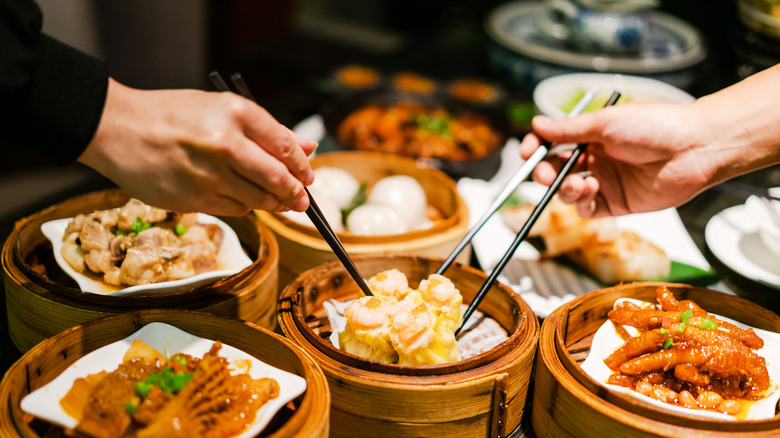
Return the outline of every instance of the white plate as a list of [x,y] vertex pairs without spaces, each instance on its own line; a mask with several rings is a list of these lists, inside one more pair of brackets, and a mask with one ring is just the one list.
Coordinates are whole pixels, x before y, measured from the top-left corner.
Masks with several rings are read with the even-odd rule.
[[[148,324],[127,338],[105,346],[86,355],[74,363],[48,384],[27,395],[21,402],[21,408],[25,412],[64,428],[75,428],[78,421],[65,413],[59,403],[60,399],[66,395],[75,380],[104,370],[113,372],[121,363],[124,355],[135,339],[141,340],[167,357],[180,352],[200,358],[209,351],[214,341],[198,337],[167,324],[157,322]],[[280,408],[304,392],[307,384],[304,378],[267,365],[259,359],[224,343],[218,355],[229,360],[232,366],[239,364],[235,372],[247,372],[253,379],[268,378],[276,380],[280,387],[279,397],[270,400],[258,410],[255,420],[251,427],[236,438],[245,438],[255,436],[264,428]]]
[[142,293],[159,295],[170,294],[206,285],[228,276],[236,274],[252,264],[252,260],[245,253],[236,234],[227,224],[215,217],[199,213],[197,217],[198,222],[218,225],[225,232],[217,256],[218,263],[221,269],[202,273],[185,279],[119,288],[109,285],[96,277],[92,278],[76,271],[65,261],[61,254],[64,232],[72,218],[59,219],[47,222],[41,225],[41,231],[52,243],[55,259],[62,270],[76,282],[82,291],[103,295],[123,296]]
[[[660,408],[675,412],[682,415],[695,416],[718,420],[736,420],[729,415],[711,411],[685,408],[664,403],[641,394],[625,387],[605,383],[613,372],[605,365],[603,360],[623,344],[622,338],[618,335],[612,322],[608,319],[599,329],[593,338],[589,355],[586,360],[582,363],[581,368],[596,381],[613,391],[625,394]],[[780,395],[779,387],[780,377],[780,334],[755,328],[755,332],[764,340],[764,348],[754,351],[759,355],[765,358],[770,379],[769,395],[763,399],[757,401],[750,406],[746,420],[760,420],[774,417],[776,404]],[[723,321],[730,322],[746,330],[749,326],[725,317],[713,314]],[[615,304],[624,301],[629,301],[640,306],[645,306],[650,303],[632,299],[617,299]],[[629,333],[636,333],[636,328],[625,326]]]
[[771,287],[780,289],[780,258],[773,254],[765,245],[759,235],[757,226],[753,222],[744,204],[725,209],[711,218],[705,228],[705,241],[713,254],[724,264],[739,274],[745,277]]

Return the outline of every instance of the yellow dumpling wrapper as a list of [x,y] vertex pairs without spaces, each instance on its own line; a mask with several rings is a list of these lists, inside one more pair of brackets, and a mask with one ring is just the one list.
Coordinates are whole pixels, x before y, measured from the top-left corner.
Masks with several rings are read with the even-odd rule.
[[389,333],[391,320],[387,311],[387,306],[380,297],[361,297],[348,306],[344,311],[347,322],[345,329],[339,335],[340,348],[348,353],[374,360],[388,362],[394,362],[398,361],[398,356],[390,340]]
[[446,322],[432,313],[430,306],[425,303],[417,304],[410,300],[399,302],[391,311],[391,321],[390,339],[398,355],[398,364],[410,366],[436,365],[460,361],[456,338]]

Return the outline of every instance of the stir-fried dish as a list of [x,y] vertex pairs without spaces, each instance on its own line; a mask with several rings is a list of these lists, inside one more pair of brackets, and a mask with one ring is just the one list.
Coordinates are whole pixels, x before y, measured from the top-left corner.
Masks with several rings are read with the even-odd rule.
[[279,384],[273,379],[254,379],[247,373],[231,374],[227,359],[217,356],[223,344],[217,341],[201,360],[180,352],[166,360],[158,351],[137,339],[124,356],[123,361],[115,371],[93,374],[75,381],[70,391],[59,402],[66,413],[78,420],[78,426],[71,432],[77,436],[117,438],[122,437],[231,437],[243,432],[254,422],[258,409],[279,394]]
[[224,233],[218,225],[197,222],[197,214],[179,214],[150,206],[132,198],[122,208],[96,211],[90,214],[81,214],[73,218],[64,232],[61,254],[68,264],[78,272],[101,276],[106,283],[113,286],[139,285],[181,279],[205,272],[219,269],[217,257]]
[[770,385],[770,379],[764,358],[754,351],[763,348],[764,342],[751,328],[746,330],[712,315],[690,300],[678,301],[667,287],[661,285],[657,290],[657,298],[661,308],[655,306],[641,307],[629,302],[621,302],[607,314],[616,327],[633,326],[641,332],[636,336],[627,338],[624,344],[603,361],[614,373],[608,383],[624,386],[663,402],[694,409],[707,409],[738,416],[751,401],[763,398]]
[[454,113],[443,107],[429,107],[419,103],[408,102],[392,104],[386,107],[378,104],[370,104],[353,112],[344,119],[337,128],[338,140],[354,149],[385,152],[417,158],[435,158],[456,161],[472,160],[486,156],[500,146],[500,135],[481,114],[466,111]]

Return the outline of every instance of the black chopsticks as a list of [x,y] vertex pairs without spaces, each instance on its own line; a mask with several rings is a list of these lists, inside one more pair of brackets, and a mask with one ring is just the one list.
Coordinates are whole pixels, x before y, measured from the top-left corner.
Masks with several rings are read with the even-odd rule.
[[[470,304],[463,316],[463,321],[460,328],[455,332],[456,337],[459,334],[478,305],[484,298],[486,294],[509,261],[518,247],[527,237],[532,227],[538,219],[544,209],[552,198],[557,192],[562,182],[570,172],[586,149],[588,145],[587,143],[582,143],[577,145],[559,173],[556,178],[546,191],[544,196],[534,209],[529,217],[502,258],[494,268],[489,276]],[[620,93],[616,90],[604,106],[607,107],[615,104],[620,97]]]
[[[310,204],[306,211],[308,217],[334,252],[344,267],[366,296],[372,296],[373,294],[331,227],[309,191],[305,188]],[[231,75],[231,79],[241,95],[254,101],[254,97],[244,80],[241,74],[237,72]],[[214,86],[220,91],[231,91],[230,88],[218,72],[212,71],[209,76]]]
[[[502,191],[487,209],[482,216],[468,232],[438,269],[435,274],[443,275],[446,270],[450,267],[457,257],[493,215],[515,191],[520,184],[529,177],[532,171],[544,158],[549,152],[552,145],[549,141],[543,140],[540,146],[529,159],[525,161]],[[594,98],[600,88],[597,84],[588,90],[567,115],[567,117],[572,117],[581,113]]]

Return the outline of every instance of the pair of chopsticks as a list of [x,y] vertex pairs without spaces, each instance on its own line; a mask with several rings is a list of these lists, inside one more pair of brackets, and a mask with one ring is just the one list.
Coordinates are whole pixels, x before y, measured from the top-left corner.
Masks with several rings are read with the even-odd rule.
[[[582,143],[577,145],[552,184],[549,187],[541,200],[534,209],[526,222],[517,234],[514,240],[502,258],[494,268],[489,276],[470,304],[463,316],[463,321],[461,326],[455,333],[456,337],[459,334],[476,308],[484,298],[486,294],[509,261],[518,247],[527,237],[531,229],[540,216],[542,212],[552,198],[557,192],[561,184],[587,148],[588,143]],[[607,107],[615,104],[620,97],[620,93],[616,90],[611,96],[604,106]],[[548,146],[538,148],[546,150],[541,155],[546,155]],[[493,211],[489,211],[490,214],[485,216],[492,215]],[[484,224],[480,223],[479,228]]]
[[[520,184],[528,178],[532,171],[547,155],[551,153],[551,142],[543,140],[540,146],[524,164],[520,168],[498,196],[481,217],[458,244],[448,257],[438,269],[435,273],[441,275],[446,271],[484,225],[515,191]],[[572,117],[580,114],[593,99],[598,92],[600,87],[595,85],[588,90],[567,115],[567,117]]]
[[[366,296],[372,296],[373,294],[351,259],[307,188],[305,188],[310,204],[306,211],[307,215],[325,240],[334,252],[344,267]],[[230,78],[234,85],[241,95],[253,101],[256,101],[245,81],[240,73],[236,72]],[[214,86],[220,91],[231,91],[229,86],[218,72],[212,71],[209,76]]]

